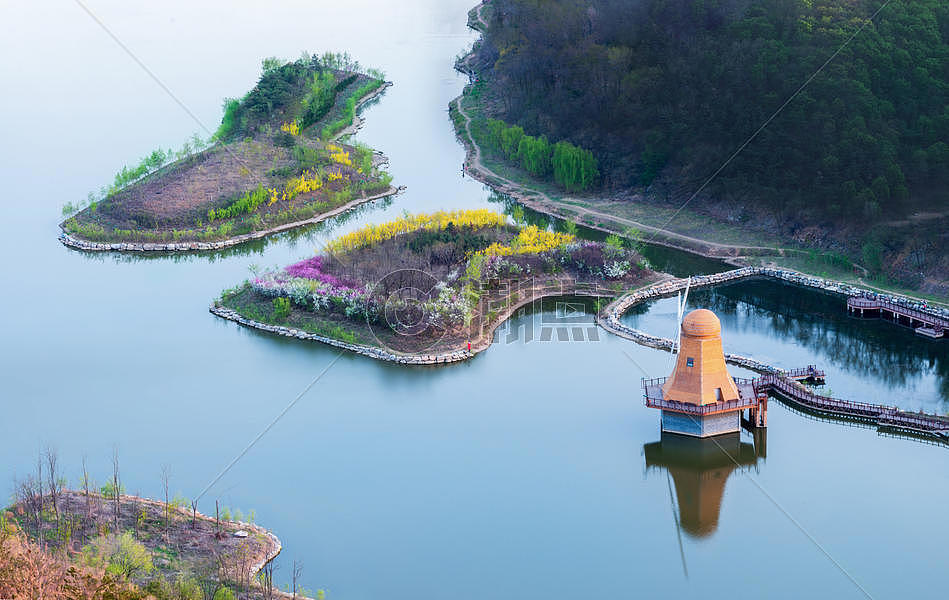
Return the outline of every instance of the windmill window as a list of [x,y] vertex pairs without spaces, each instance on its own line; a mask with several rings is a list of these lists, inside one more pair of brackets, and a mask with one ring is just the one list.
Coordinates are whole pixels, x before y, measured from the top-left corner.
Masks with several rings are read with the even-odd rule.
[[687,367],[693,367],[694,365],[694,359],[691,357],[687,357]]

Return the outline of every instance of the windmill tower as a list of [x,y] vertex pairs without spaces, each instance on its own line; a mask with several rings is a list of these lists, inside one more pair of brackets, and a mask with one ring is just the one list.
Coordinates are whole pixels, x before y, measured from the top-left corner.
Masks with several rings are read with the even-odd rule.
[[[742,391],[727,371],[722,345],[720,321],[714,313],[704,308],[690,311],[682,320],[678,340],[678,350],[672,374],[664,380],[645,382],[647,406],[662,409],[662,431],[698,437],[706,437],[740,431],[742,411],[747,408],[758,412],[760,401],[751,385]],[[762,413],[760,419],[767,419]]]

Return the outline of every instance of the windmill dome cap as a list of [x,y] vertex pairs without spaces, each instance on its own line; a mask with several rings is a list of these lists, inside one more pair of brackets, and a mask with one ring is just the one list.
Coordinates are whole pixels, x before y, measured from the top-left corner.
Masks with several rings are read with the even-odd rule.
[[687,314],[682,321],[682,333],[688,335],[700,337],[721,336],[721,324],[719,319],[712,311],[705,309],[696,309]]

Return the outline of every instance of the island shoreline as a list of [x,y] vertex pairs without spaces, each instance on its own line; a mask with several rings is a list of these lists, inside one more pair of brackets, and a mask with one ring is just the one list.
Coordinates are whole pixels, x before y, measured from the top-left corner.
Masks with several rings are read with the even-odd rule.
[[[309,218],[212,242],[99,242],[76,237],[66,232],[61,222],[59,226],[61,231],[58,240],[65,246],[79,251],[98,252],[189,252],[212,251],[224,249],[279,233],[318,223],[339,215],[368,202],[397,195],[406,190],[405,186],[390,186],[383,192],[353,200],[339,207]],[[357,101],[352,123],[335,134],[328,141],[335,142],[354,134],[365,124],[365,120],[357,113],[364,105],[381,95],[389,87],[394,83],[385,80],[380,86]],[[380,164],[388,164],[388,159],[382,152],[376,152],[381,158]]]
[[[625,292],[613,295],[614,299],[597,315],[597,324],[605,331],[654,349],[669,350],[669,340],[630,328],[619,322],[620,317],[633,306],[654,299],[672,296],[686,287],[699,288],[725,284],[744,279],[768,279],[844,298],[861,295],[863,291],[858,287],[842,282],[817,277],[791,270],[750,266],[720,273],[687,278],[678,278],[663,273],[658,281]],[[448,364],[465,361],[486,350],[492,345],[495,331],[518,310],[529,304],[548,298],[577,296],[567,289],[556,292],[536,294],[507,308],[486,330],[480,337],[472,341],[472,351],[462,350],[439,354],[409,354],[397,353],[382,347],[351,343],[291,327],[270,324],[245,317],[235,310],[213,303],[208,311],[217,316],[251,328],[286,337],[316,341],[374,359],[401,364],[418,365]],[[760,373],[773,373],[781,369],[745,356],[735,354],[727,361]],[[878,297],[897,304],[912,302],[910,297],[879,293]],[[926,312],[949,319],[949,311],[929,307]]]
[[[474,139],[471,129],[472,118],[465,110],[461,102],[472,83],[468,83],[463,92],[449,103],[449,112],[456,111],[464,120],[462,124],[454,123],[456,136],[465,148],[466,154],[464,164],[465,173],[496,192],[510,197],[518,203],[532,210],[557,219],[573,222],[580,226],[609,234],[617,234],[618,230],[609,228],[600,223],[581,222],[580,218],[572,218],[564,214],[555,201],[542,191],[531,189],[522,182],[509,179],[494,172],[483,162],[481,148]],[[806,255],[806,249],[741,245],[715,242],[711,240],[698,238],[633,221],[622,216],[602,213],[581,205],[577,207],[579,216],[585,214],[616,223],[625,222],[630,226],[650,233],[651,237],[648,243],[694,254],[705,258],[716,259],[735,267],[752,266],[747,257],[769,257],[783,258],[796,254]],[[487,24],[481,12],[489,3],[482,1],[469,11],[467,27],[483,35]],[[473,50],[456,61],[455,70],[474,80],[477,76],[467,65],[474,56]],[[856,283],[867,291],[888,294],[906,295],[891,287],[878,287],[864,281],[862,277],[856,277]],[[949,307],[949,302],[932,296],[927,301]],[[772,262],[769,266],[764,262],[764,268],[789,269]],[[923,296],[909,296],[916,300],[923,301]],[[853,264],[859,268],[867,275],[865,267]],[[918,290],[911,290],[919,294],[925,293]]]
[[334,209],[307,219],[288,223],[264,230],[243,234],[222,240],[210,242],[94,242],[75,237],[65,232],[61,233],[58,239],[63,245],[77,250],[95,252],[113,251],[124,252],[187,252],[220,250],[308,225],[316,224],[349,211],[358,206],[380,199],[394,196],[404,192],[405,186],[389,187],[386,191],[363,198],[358,198]]

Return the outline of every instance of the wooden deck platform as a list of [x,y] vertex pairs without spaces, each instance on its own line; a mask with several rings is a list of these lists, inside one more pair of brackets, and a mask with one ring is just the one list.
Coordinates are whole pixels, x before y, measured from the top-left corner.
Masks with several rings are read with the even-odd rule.
[[739,401],[724,402],[701,406],[665,400],[662,396],[662,385],[667,378],[642,379],[646,407],[697,415],[705,415],[737,410],[766,411],[767,396],[773,396],[791,405],[820,415],[863,422],[882,430],[908,432],[929,437],[944,443],[949,443],[949,416],[904,411],[896,407],[836,399],[818,394],[801,382],[821,384],[825,378],[824,372],[811,365],[807,367],[783,372],[770,373],[754,379],[734,378],[740,397]]
[[901,325],[912,328],[917,334],[934,339],[942,339],[947,337],[946,333],[949,329],[949,320],[929,312],[912,308],[884,300],[867,297],[849,297],[847,301],[848,313],[856,316],[882,318]]

